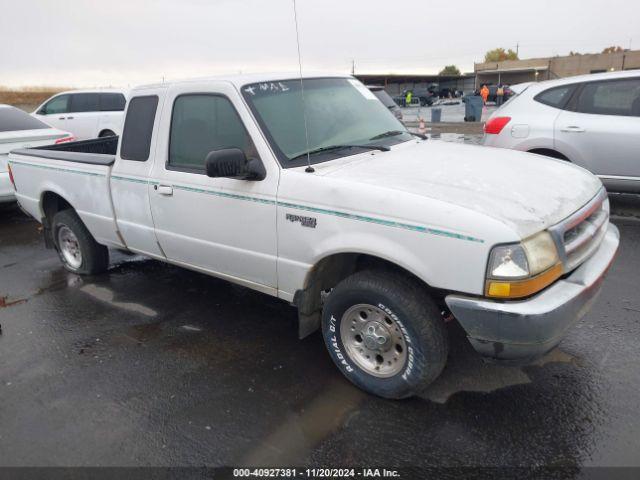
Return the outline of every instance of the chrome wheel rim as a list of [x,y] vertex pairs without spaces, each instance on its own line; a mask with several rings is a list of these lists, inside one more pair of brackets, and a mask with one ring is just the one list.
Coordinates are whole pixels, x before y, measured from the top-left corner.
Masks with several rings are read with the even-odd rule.
[[82,264],[82,255],[78,239],[70,228],[63,225],[58,229],[58,245],[63,259],[66,264],[73,269],[78,269]]
[[407,348],[405,339],[399,324],[380,308],[367,304],[359,304],[351,307],[343,314],[340,326],[341,339],[349,358],[367,373],[376,377],[385,378],[391,377],[399,373],[404,368],[407,358]]

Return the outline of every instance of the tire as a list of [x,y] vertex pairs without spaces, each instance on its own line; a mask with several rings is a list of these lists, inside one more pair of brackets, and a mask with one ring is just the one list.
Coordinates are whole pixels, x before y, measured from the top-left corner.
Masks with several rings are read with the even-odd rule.
[[[97,243],[74,210],[63,210],[54,215],[52,223],[52,231],[55,247],[65,268],[73,273],[90,275],[102,273],[107,270],[109,262],[108,248]],[[79,252],[79,258],[73,252]]]
[[[437,378],[445,366],[448,352],[448,337],[438,307],[418,282],[401,273],[375,270],[358,272],[339,283],[329,295],[323,309],[322,322],[323,337],[331,358],[345,377],[361,389],[378,396],[390,399],[406,398],[420,393]],[[378,350],[369,348],[376,346]]]
[[110,137],[116,136],[115,132],[114,132],[110,130],[105,130],[101,132],[100,131],[99,138]]

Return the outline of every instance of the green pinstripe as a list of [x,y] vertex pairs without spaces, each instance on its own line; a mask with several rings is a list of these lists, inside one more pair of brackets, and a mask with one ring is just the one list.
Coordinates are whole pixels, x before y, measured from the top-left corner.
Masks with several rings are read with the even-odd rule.
[[101,173],[84,171],[45,165],[34,164],[28,163],[12,160],[10,160],[9,163],[19,165],[28,166],[41,169],[49,170],[58,171],[77,174],[89,176],[102,177],[106,177],[106,175]]
[[[272,205],[299,210],[334,216],[341,218],[408,230],[428,234],[478,243],[485,243],[482,239],[434,228],[366,216],[328,209],[266,199],[225,192],[174,184],[173,188],[184,191],[195,193],[211,195],[226,198],[268,205]],[[11,163],[39,168],[93,176],[105,177],[104,174],[91,172],[19,162],[11,160]],[[112,175],[110,179],[121,181],[150,185],[157,184],[154,181],[117,175]]]

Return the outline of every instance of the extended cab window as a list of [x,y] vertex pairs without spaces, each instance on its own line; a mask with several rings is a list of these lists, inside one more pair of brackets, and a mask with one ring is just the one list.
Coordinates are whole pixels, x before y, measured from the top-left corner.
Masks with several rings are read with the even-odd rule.
[[70,106],[69,112],[73,113],[94,112],[99,111],[99,94],[95,93],[80,93],[71,95]]
[[124,111],[126,103],[126,100],[123,94],[117,93],[100,93],[99,96],[99,101],[100,111]]
[[60,95],[55,97],[45,104],[40,111],[40,113],[47,114],[54,114],[69,113],[69,95]]
[[204,172],[205,160],[210,151],[228,148],[238,148],[244,151],[247,158],[256,157],[257,153],[249,136],[242,122],[232,104],[226,97],[210,94],[189,94],[180,96],[175,100],[172,114],[168,165],[168,169],[174,169],[198,172]]
[[564,85],[566,86],[557,87],[546,90],[540,93],[534,97],[534,100],[549,106],[562,109],[568,101],[576,85]]
[[148,160],[150,151],[151,141],[158,101],[158,96],[143,96],[131,98],[124,125],[120,157],[125,160],[144,161]]
[[577,111],[583,113],[620,116],[636,116],[640,117],[640,78],[618,80],[586,83],[579,96],[577,103]]

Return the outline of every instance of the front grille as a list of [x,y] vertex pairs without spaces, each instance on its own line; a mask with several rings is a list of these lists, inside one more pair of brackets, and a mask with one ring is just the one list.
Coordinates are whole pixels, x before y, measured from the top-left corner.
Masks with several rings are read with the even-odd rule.
[[549,229],[556,242],[561,259],[563,263],[565,272],[569,272],[576,268],[582,263],[598,248],[607,230],[609,215],[608,208],[604,205],[607,198],[606,192],[603,188],[589,203],[562,222]]

